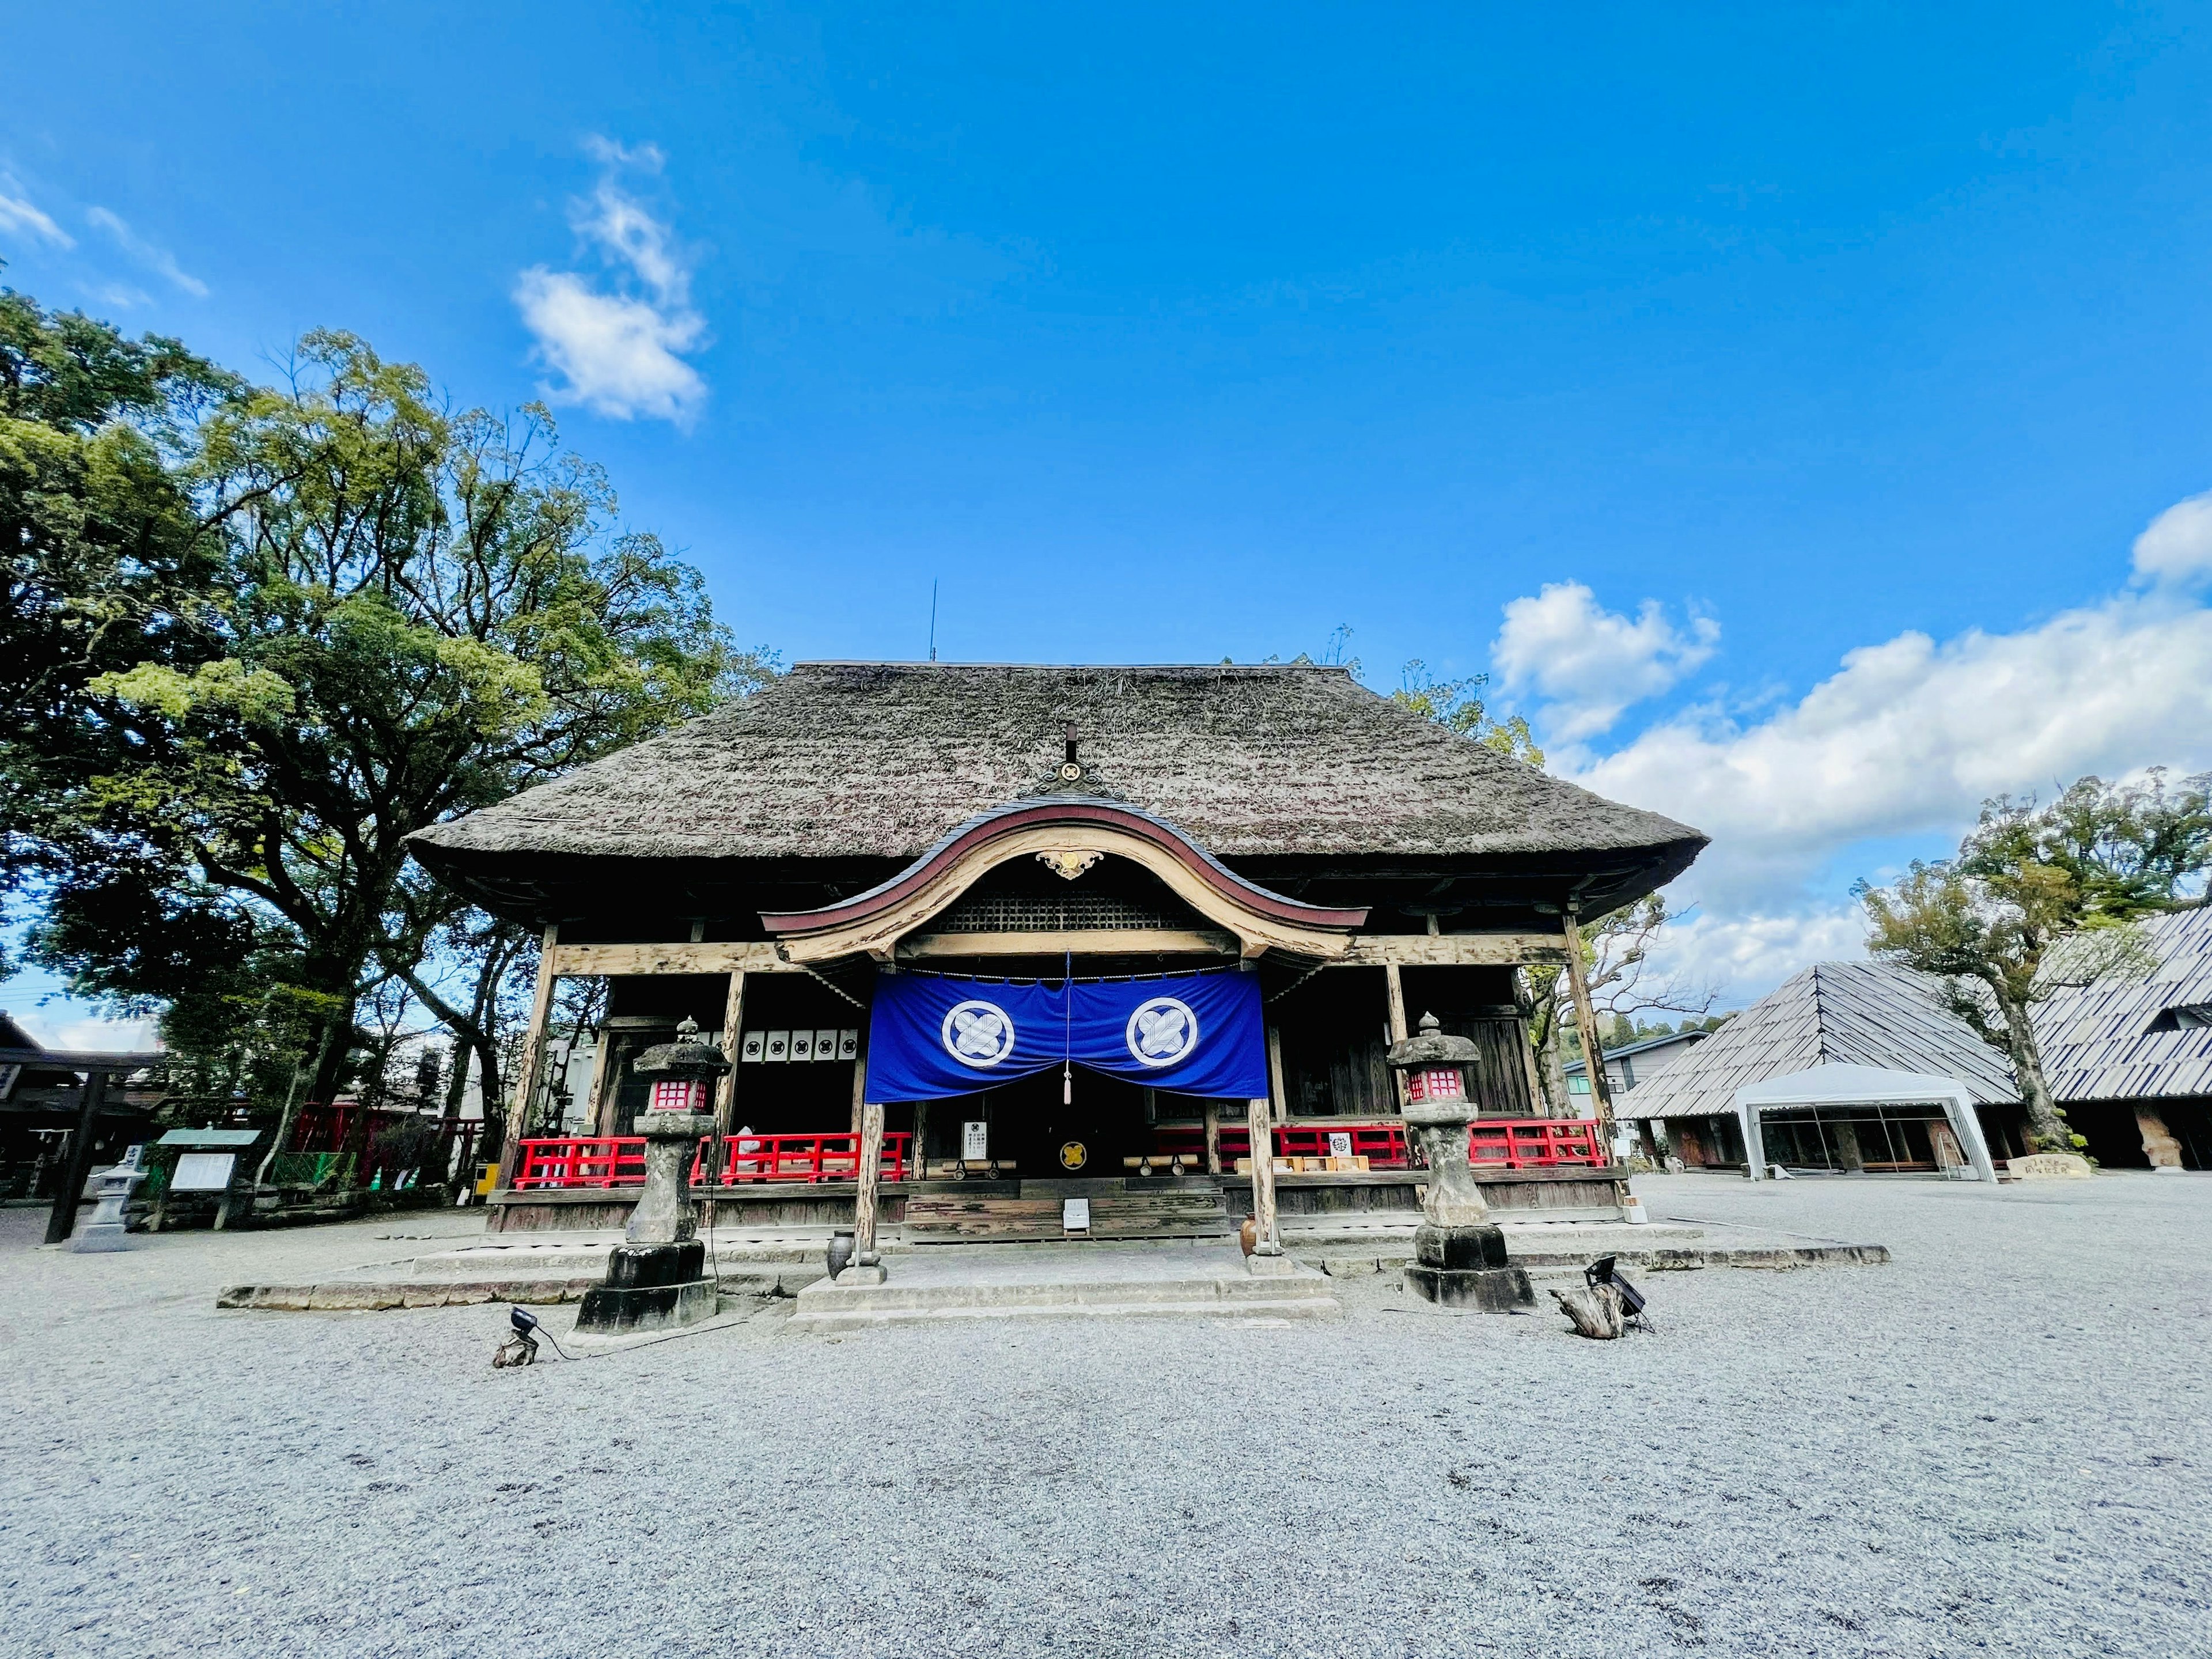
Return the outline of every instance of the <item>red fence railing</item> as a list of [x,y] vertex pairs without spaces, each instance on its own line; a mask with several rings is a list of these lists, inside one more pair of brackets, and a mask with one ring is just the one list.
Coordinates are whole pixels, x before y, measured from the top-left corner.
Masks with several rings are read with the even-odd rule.
[[[724,1139],[720,1186],[778,1182],[815,1183],[857,1180],[860,1137],[849,1132],[818,1134],[745,1134]],[[517,1190],[602,1188],[641,1185],[646,1178],[643,1136],[526,1139],[522,1141],[513,1186]],[[904,1132],[884,1134],[880,1169],[883,1179],[896,1182],[907,1179],[911,1136]],[[689,1177],[695,1183],[702,1183],[708,1142],[702,1139]]]
[[[719,1186],[775,1182],[818,1183],[855,1181],[859,1167],[859,1135],[842,1131],[826,1134],[736,1134],[724,1139]],[[641,1184],[645,1176],[642,1136],[524,1139],[514,1182],[515,1190],[617,1188]],[[1479,1119],[1470,1125],[1470,1161],[1477,1166],[1514,1170],[1604,1165],[1607,1158],[1592,1120]],[[1412,1168],[1402,1124],[1370,1121],[1277,1127],[1273,1133],[1278,1158],[1325,1158],[1332,1155],[1331,1134],[1348,1134],[1352,1155],[1367,1158],[1371,1170]],[[884,1134],[880,1173],[885,1181],[905,1181],[912,1170],[912,1136],[903,1132]],[[1155,1141],[1163,1153],[1203,1154],[1203,1132],[1196,1127],[1171,1127],[1158,1130]],[[1243,1124],[1223,1124],[1219,1133],[1224,1165],[1249,1154],[1249,1134]],[[694,1184],[705,1184],[708,1141],[702,1139],[690,1173]]]
[[[1479,1166],[1515,1169],[1607,1164],[1607,1160],[1593,1120],[1480,1119],[1470,1124],[1470,1162]],[[1348,1135],[1352,1155],[1368,1158],[1370,1170],[1406,1169],[1413,1165],[1401,1123],[1340,1121],[1325,1125],[1304,1124],[1277,1127],[1273,1131],[1277,1158],[1330,1157],[1333,1134]],[[1156,1138],[1163,1153],[1203,1153],[1203,1131],[1178,1127],[1158,1129]],[[1224,1124],[1220,1128],[1221,1153],[1225,1167],[1249,1152],[1249,1134],[1245,1126]]]
[[[847,1132],[819,1134],[741,1134],[725,1139],[720,1185],[772,1182],[817,1182],[858,1180],[860,1136]],[[883,1179],[900,1182],[907,1178],[912,1136],[904,1131],[884,1134],[880,1170]],[[704,1142],[694,1160],[690,1179],[700,1182],[706,1150]]]

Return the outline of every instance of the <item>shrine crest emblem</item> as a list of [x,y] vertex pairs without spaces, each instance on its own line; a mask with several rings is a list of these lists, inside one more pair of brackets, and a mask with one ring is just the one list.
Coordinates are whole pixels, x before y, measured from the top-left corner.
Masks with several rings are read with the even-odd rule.
[[1200,1042],[1200,1028],[1195,1014],[1187,1003],[1171,997],[1155,997],[1140,1003],[1131,1014],[1125,1030],[1126,1047],[1133,1059],[1148,1067],[1163,1068],[1180,1063],[1194,1053]]
[[991,1002],[969,1000],[957,1005],[947,1012],[941,1027],[941,1042],[947,1053],[962,1064],[976,1069],[987,1069],[1000,1064],[1012,1053],[1015,1044],[1015,1025],[1005,1011]]

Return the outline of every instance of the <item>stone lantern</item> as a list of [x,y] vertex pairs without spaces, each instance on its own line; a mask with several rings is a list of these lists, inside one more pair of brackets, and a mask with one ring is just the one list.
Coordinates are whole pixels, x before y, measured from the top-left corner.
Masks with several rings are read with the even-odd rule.
[[1468,1126],[1475,1114],[1468,1073],[1479,1052],[1470,1039],[1442,1035],[1436,1016],[1424,1014],[1418,1036],[1390,1045],[1388,1065],[1406,1077],[1406,1125],[1419,1136],[1429,1169],[1422,1223],[1415,1234],[1415,1261],[1405,1269],[1406,1279],[1419,1296],[1443,1305],[1501,1312],[1534,1304],[1534,1294],[1525,1271],[1509,1263],[1504,1237],[1491,1216],[1470,1168]]
[[647,1048],[633,1065],[635,1073],[651,1080],[650,1101],[636,1126],[646,1139],[646,1182],[626,1231],[626,1241],[611,1250],[605,1281],[586,1291],[577,1326],[580,1331],[615,1334],[667,1328],[711,1316],[717,1310],[715,1283],[704,1274],[704,1243],[696,1237],[696,1217],[688,1190],[688,1171],[699,1140],[714,1129],[710,1100],[714,1081],[729,1070],[729,1060],[716,1048],[697,1041],[697,1023],[687,1018],[678,1028],[677,1042]]

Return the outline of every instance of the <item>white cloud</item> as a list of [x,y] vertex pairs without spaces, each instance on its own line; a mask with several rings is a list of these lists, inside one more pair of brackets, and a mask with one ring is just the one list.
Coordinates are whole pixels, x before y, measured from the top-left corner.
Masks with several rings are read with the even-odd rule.
[[1856,874],[1881,880],[1901,842],[1948,850],[1993,794],[2048,793],[2087,772],[2116,778],[2162,763],[2186,772],[2212,769],[2212,611],[2177,591],[2172,583],[2212,567],[2212,497],[2197,496],[2160,515],[2136,544],[2136,579],[2152,583],[2008,635],[1972,630],[1942,644],[1915,631],[1848,653],[1837,671],[1795,703],[1747,726],[1693,709],[1658,723],[1611,753],[1568,760],[1575,780],[1611,798],[1663,811],[1712,836],[1713,844],[1669,893],[1671,902],[1698,907],[1669,951],[1668,964],[1729,984],[1738,1000],[1761,993],[1807,962],[1859,952],[1859,913],[1836,889]]
[[27,236],[67,250],[75,246],[74,240],[49,216],[22,196],[7,193],[21,188],[12,179],[0,173],[0,233]]
[[1664,691],[1711,656],[1719,636],[1718,624],[1709,617],[1691,617],[1686,632],[1668,622],[1657,601],[1645,600],[1635,619],[1601,609],[1590,588],[1577,581],[1547,584],[1537,596],[1516,599],[1504,606],[1504,620],[1491,653],[1508,690],[1533,690],[1547,702],[1539,719],[1547,734],[1570,742],[1607,731],[1630,704]]
[[180,289],[197,297],[205,298],[210,291],[206,284],[181,269],[170,252],[138,236],[120,216],[104,208],[94,206],[86,211],[87,221],[107,233],[128,257],[157,273]]
[[628,148],[596,137],[586,147],[605,168],[589,199],[571,203],[571,224],[611,267],[612,292],[585,275],[534,266],[520,276],[513,295],[536,343],[533,356],[561,380],[544,389],[549,398],[617,418],[653,417],[688,424],[706,397],[706,382],[682,356],[706,344],[706,320],[690,307],[689,258],[669,226],[622,185],[625,170],[659,172],[664,158],[653,145]]
[[564,382],[547,390],[555,401],[582,404],[599,413],[626,420],[641,415],[684,422],[694,414],[707,389],[700,374],[676,355],[698,343],[704,321],[689,312],[669,314],[641,299],[598,293],[581,276],[537,267],[522,273],[514,293],[526,325],[537,338],[540,360]]
[[161,1046],[154,1021],[146,1019],[117,1020],[92,1016],[72,1015],[58,1018],[43,1010],[33,1010],[14,1015],[15,1020],[41,1047],[56,1050],[98,1051],[147,1051]]
[[2182,586],[2212,576],[2212,492],[2187,498],[2159,514],[2136,540],[2133,548],[2133,567],[2137,582]]

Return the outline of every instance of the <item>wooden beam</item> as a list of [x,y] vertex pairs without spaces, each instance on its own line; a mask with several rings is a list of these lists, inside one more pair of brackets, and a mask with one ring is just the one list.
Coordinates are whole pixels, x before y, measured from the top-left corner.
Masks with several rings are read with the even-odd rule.
[[1237,955],[1239,949],[1237,937],[1225,932],[1158,929],[1098,930],[918,934],[900,941],[896,950],[898,960],[994,956],[1125,955]]
[[780,958],[775,945],[762,942],[720,942],[691,943],[670,941],[660,943],[561,945],[550,953],[558,976],[695,975],[726,975],[738,972],[801,971]]
[[1558,939],[1548,934],[1498,933],[1443,935],[1355,935],[1347,953],[1328,964],[1333,967],[1398,964],[1407,966],[1514,966],[1532,963],[1559,964],[1565,961],[1565,949]]
[[510,1188],[520,1157],[520,1148],[526,1129],[527,1108],[533,1095],[556,981],[558,975],[557,923],[545,927],[541,944],[541,956],[526,1036],[518,1059],[513,1100],[495,1187],[501,1189]]
[[1250,1154],[1256,1254],[1281,1255],[1273,1153],[1273,1146],[1269,1100],[1259,1097],[1247,1103],[1247,1119]]

